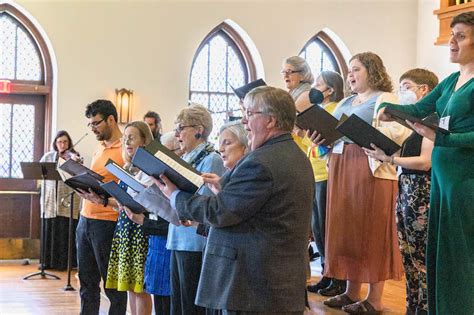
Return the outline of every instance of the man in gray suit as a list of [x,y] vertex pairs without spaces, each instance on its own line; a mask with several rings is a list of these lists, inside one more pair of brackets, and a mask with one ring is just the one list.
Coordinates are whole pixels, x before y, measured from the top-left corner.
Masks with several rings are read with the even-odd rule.
[[310,162],[294,142],[290,133],[294,127],[296,110],[291,95],[280,89],[266,86],[253,89],[244,99],[244,123],[248,132],[251,151],[231,170],[224,175],[220,181],[221,191],[215,196],[199,196],[180,191],[163,175],[163,184],[159,185],[162,192],[170,198],[171,205],[177,210],[181,219],[197,221],[211,226],[206,247],[196,300],[196,304],[209,308],[223,310],[223,314],[303,314],[305,306],[305,280],[307,245],[312,205],[314,179]]

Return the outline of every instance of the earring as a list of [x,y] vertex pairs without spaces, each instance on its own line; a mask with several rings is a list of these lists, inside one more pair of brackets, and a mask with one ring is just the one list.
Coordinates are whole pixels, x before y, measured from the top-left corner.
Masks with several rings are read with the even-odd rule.
[[202,136],[202,134],[200,133],[198,133],[194,135],[196,139],[200,139]]

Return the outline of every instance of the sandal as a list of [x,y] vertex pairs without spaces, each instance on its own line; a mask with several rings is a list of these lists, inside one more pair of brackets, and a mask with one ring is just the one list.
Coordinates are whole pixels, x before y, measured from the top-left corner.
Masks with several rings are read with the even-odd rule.
[[348,305],[342,307],[342,310],[347,313],[352,314],[376,315],[378,315],[383,313],[383,311],[379,311],[374,308],[367,300],[363,300],[365,301],[361,301]]
[[323,304],[329,307],[334,308],[339,308],[356,303],[356,301],[353,301],[348,295],[344,293],[345,294],[338,295],[327,300],[323,301]]

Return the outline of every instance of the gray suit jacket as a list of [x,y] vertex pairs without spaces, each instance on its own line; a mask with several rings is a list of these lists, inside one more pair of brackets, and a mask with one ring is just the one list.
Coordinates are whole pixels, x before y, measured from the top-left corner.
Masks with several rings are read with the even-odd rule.
[[268,141],[261,147],[250,153],[241,160],[233,170],[225,174],[221,180],[222,190],[217,196],[199,196],[181,192],[176,197],[176,207],[181,217],[191,219],[211,226],[206,247],[196,303],[209,308],[243,311],[303,311],[305,306],[305,261],[314,189],[314,179],[310,162],[294,142],[288,133]]

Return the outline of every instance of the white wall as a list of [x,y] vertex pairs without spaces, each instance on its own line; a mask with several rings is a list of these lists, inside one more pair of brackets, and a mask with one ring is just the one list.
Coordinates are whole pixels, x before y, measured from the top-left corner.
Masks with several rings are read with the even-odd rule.
[[435,46],[434,44],[439,34],[439,20],[433,11],[440,8],[440,4],[439,0],[418,0],[418,15],[416,55],[416,63],[417,67],[425,68],[432,71],[437,74],[440,80],[443,79],[453,72],[458,70],[458,66],[449,62],[449,51],[448,46]]
[[[199,1],[195,0],[169,1],[121,1],[21,0],[17,2],[36,18],[50,39],[56,54],[58,67],[57,128],[69,130],[74,138],[78,138],[87,131],[84,110],[86,104],[98,98],[114,98],[114,88],[132,88],[135,92],[133,119],[140,119],[148,109],[157,110],[163,118],[165,130],[171,130],[175,114],[186,104],[191,63],[195,52],[201,41],[214,26],[229,18],[239,24],[253,40],[262,57],[267,82],[272,85],[284,87],[279,73],[281,61],[286,57],[297,54],[307,40],[324,27],[328,27],[341,37],[351,52],[374,51],[382,57],[390,74],[396,80],[402,72],[417,65],[424,57],[415,51],[422,48],[417,43],[417,20],[432,13],[423,14],[418,10],[425,10],[424,6],[412,0],[316,0],[312,1],[298,0],[276,1],[263,0],[243,1]],[[88,136],[78,148],[88,159],[96,142],[92,136]]]

